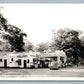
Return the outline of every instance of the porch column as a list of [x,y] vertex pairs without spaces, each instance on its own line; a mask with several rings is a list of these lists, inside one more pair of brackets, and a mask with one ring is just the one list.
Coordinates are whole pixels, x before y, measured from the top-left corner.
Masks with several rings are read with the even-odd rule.
[[66,57],[62,58],[64,59],[64,63],[66,63]]
[[60,56],[57,57],[57,62],[60,62]]

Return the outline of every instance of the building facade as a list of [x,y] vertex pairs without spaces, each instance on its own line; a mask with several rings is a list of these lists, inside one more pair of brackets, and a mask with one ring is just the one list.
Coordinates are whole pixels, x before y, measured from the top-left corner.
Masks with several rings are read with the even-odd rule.
[[6,52],[8,53],[4,52],[6,53],[0,53],[0,67],[6,67],[4,68],[11,67],[24,68],[28,68],[35,67],[36,68],[46,66],[48,67],[49,62],[52,60],[54,60],[59,62],[63,61],[62,62],[66,63],[67,56],[66,56],[64,52],[60,51],[57,51],[53,53],[38,53],[32,52],[28,53],[30,52],[26,52],[20,53],[22,52],[15,53],[9,52],[11,53]]
[[33,60],[37,58],[35,53],[0,53],[0,67],[16,67],[25,68],[33,66]]

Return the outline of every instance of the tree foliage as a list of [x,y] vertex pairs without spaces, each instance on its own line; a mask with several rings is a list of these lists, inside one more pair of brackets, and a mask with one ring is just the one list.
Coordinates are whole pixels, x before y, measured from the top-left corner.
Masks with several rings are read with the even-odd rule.
[[34,46],[30,41],[26,40],[26,42],[24,46],[24,50],[27,51],[34,51]]
[[14,50],[18,52],[20,51],[24,51],[23,45],[24,47],[24,43],[23,39],[25,35],[26,37],[26,34],[20,29],[19,28],[12,25],[8,24],[6,19],[4,18],[2,14],[0,14],[0,30],[2,33],[1,32],[2,37],[0,37],[9,41],[7,42],[9,42],[11,46],[11,50],[13,51]]
[[84,36],[82,36],[81,38],[80,36],[81,46],[81,53],[80,53],[82,58],[84,59]]
[[0,41],[0,52],[7,52],[11,51],[11,47],[10,43],[6,40],[4,41]]
[[42,53],[48,50],[49,48],[49,43],[45,43],[41,42],[43,43],[39,43],[36,48],[36,52],[37,51]]
[[23,40],[23,37],[26,36],[25,32],[24,34],[22,30],[14,26],[10,25],[8,25],[8,29],[7,30],[9,34],[10,35],[7,35],[5,36],[7,40],[8,40],[11,45],[12,52],[14,50],[18,52],[20,51],[24,51],[24,44],[25,44]]
[[7,28],[7,18],[6,20],[0,12],[0,30],[5,30],[6,32]]
[[80,45],[79,34],[81,33],[75,30],[70,29],[66,28],[68,29],[60,29],[56,32],[56,36],[53,41],[53,45],[55,48],[55,49],[59,50],[63,50],[69,58],[70,57],[72,56],[76,59],[78,59],[79,56],[80,58],[80,51],[81,43]]

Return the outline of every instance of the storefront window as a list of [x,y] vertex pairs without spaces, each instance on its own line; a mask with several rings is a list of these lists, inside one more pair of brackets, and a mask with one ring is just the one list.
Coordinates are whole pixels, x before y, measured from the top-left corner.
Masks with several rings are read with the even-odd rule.
[[29,59],[28,58],[27,63],[29,63]]
[[18,64],[19,65],[21,65],[21,59],[19,59],[16,61]]
[[36,63],[39,61],[37,59],[33,59],[33,62]]

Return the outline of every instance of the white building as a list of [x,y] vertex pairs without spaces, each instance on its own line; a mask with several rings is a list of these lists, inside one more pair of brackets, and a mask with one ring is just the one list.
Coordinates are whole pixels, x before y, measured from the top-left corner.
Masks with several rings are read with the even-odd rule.
[[34,66],[33,62],[35,58],[36,60],[37,58],[35,53],[0,53],[0,67],[18,67],[25,68]]
[[42,67],[44,65],[45,67],[46,63],[46,60],[50,60],[53,59],[57,61],[62,61],[62,59],[65,63],[67,58],[67,57],[65,53],[61,51],[57,51],[53,53],[45,53],[41,54],[43,53],[31,52],[24,52],[20,53],[22,52],[15,53],[17,52],[13,52],[7,53],[9,52],[5,53],[7,52],[1,53],[0,54],[0,67],[14,67],[27,68],[36,67],[34,68]]

